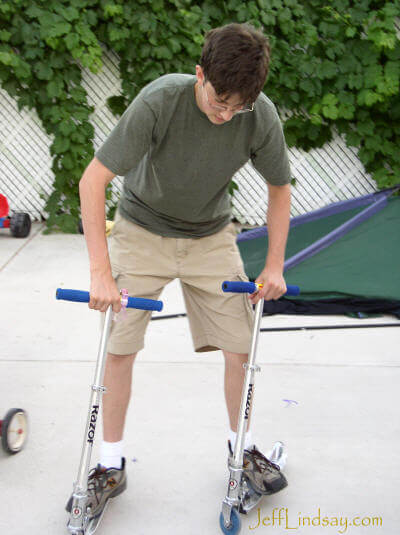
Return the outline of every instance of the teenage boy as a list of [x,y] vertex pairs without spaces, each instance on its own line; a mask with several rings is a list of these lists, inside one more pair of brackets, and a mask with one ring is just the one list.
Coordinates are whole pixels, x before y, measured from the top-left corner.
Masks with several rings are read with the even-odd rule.
[[[266,36],[247,24],[230,24],[210,31],[206,36],[200,62],[196,67],[196,75],[174,74],[163,76],[146,86],[133,101],[85,171],[80,183],[82,218],[89,255],[91,279],[89,307],[104,312],[111,304],[115,313],[121,309],[119,288],[127,288],[130,295],[157,299],[166,284],[176,278],[180,278],[196,352],[222,350],[225,361],[225,395],[230,424],[230,444],[234,446],[244,373],[243,365],[247,360],[253,316],[252,307],[260,298],[277,299],[287,290],[283,276],[284,255],[289,225],[290,197],[290,170],[281,123],[273,103],[261,92],[268,74],[270,50]],[[93,517],[101,514],[107,500],[121,493],[126,487],[125,461],[123,456],[122,443],[126,412],[130,398],[133,362],[139,350],[143,348],[145,330],[150,318],[150,312],[129,309],[125,321],[114,322],[109,341],[104,383],[107,389],[103,402],[104,439],[101,448],[100,464],[89,473],[89,494]],[[265,286],[249,298],[241,294],[225,294],[220,290],[223,279],[247,280],[236,244],[228,190],[232,177],[249,159],[267,182],[269,197],[268,215],[269,247],[265,268],[256,280]],[[263,494],[277,492],[287,485],[285,477],[254,445],[247,430],[244,457],[244,470],[254,489]],[[108,251],[105,233],[105,186],[117,175],[124,176],[124,186]]]

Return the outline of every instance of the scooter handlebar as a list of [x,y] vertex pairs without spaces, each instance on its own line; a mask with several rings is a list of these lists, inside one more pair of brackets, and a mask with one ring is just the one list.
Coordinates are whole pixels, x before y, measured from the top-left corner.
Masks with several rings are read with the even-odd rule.
[[[163,302],[161,301],[136,297],[128,297],[127,308],[134,308],[138,309],[147,310],[161,311],[163,307]],[[89,292],[85,291],[76,290],[70,289],[64,289],[58,288],[56,292],[56,299],[71,301],[76,302],[84,302],[88,303],[90,300],[90,296]]]
[[[222,289],[224,292],[243,293],[253,293],[259,290],[257,286],[254,282],[230,281],[224,281],[222,284]],[[298,286],[292,285],[287,285],[287,291],[285,295],[296,296],[300,294],[300,290]]]

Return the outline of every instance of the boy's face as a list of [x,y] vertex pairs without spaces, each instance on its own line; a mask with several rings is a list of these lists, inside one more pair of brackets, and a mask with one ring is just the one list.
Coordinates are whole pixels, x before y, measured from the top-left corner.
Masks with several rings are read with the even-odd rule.
[[223,124],[231,120],[236,113],[241,110],[244,104],[241,101],[239,95],[233,95],[227,98],[217,95],[213,87],[210,82],[205,80],[204,74],[201,67],[197,64],[196,69],[197,82],[195,92],[196,90],[196,102],[201,111],[206,114],[209,120],[214,124]]

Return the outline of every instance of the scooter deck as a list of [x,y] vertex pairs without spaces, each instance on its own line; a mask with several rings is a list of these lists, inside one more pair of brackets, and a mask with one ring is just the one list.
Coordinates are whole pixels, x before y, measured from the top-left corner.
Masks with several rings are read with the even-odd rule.
[[247,514],[262,500],[263,496],[255,491],[247,484],[247,480],[243,477],[242,486],[242,494],[240,499],[240,503],[238,509],[239,513],[243,514]]

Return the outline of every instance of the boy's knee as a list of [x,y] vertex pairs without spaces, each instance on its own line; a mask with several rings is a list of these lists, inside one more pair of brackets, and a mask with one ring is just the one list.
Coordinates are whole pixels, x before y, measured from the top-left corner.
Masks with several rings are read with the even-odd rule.
[[108,353],[107,356],[108,361],[112,363],[112,364],[121,365],[125,364],[126,365],[134,361],[137,355],[137,353],[123,355],[119,355],[111,353]]

